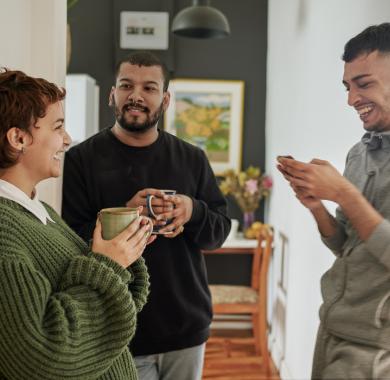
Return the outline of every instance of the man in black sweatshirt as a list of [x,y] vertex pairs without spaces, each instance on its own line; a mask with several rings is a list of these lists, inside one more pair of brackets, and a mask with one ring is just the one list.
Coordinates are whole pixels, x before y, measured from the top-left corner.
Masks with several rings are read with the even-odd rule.
[[[150,275],[151,291],[148,302],[138,317],[136,334],[130,347],[135,358],[140,380],[164,379],[169,380],[201,380],[205,342],[208,338],[212,312],[205,265],[201,249],[214,249],[222,245],[230,230],[230,221],[226,215],[227,204],[218,187],[215,176],[203,151],[159,129],[158,122],[169,104],[170,96],[168,90],[169,76],[165,65],[150,53],[140,52],[133,54],[117,65],[116,82],[111,91],[109,101],[115,112],[115,124],[69,150],[65,158],[63,192],[63,217],[78,234],[87,241],[91,238],[97,212],[103,208],[121,206],[135,207],[144,206],[143,213],[147,215],[146,198],[148,194],[155,195],[152,203],[160,218],[161,233],[153,244],[147,246],[144,255]],[[163,195],[161,189],[176,189],[176,195]],[[173,219],[172,223],[164,225],[163,220]]]

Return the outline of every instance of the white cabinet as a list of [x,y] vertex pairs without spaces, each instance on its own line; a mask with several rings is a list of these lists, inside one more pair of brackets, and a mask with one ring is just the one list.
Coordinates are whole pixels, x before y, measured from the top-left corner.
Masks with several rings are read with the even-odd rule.
[[73,140],[72,145],[78,144],[99,131],[99,88],[96,83],[95,79],[85,74],[70,74],[66,76],[66,89],[67,93],[65,101],[65,124],[67,132],[69,133]]

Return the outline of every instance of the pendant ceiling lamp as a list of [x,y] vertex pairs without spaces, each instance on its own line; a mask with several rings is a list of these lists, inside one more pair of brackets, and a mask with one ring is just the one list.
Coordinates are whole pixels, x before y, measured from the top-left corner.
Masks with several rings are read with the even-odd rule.
[[206,39],[207,38],[222,38],[228,36],[230,33],[230,29],[228,21],[222,12],[213,7],[209,6],[209,0],[192,0],[192,6],[186,8],[180,11],[175,17],[172,23],[172,31],[175,35],[192,38]]

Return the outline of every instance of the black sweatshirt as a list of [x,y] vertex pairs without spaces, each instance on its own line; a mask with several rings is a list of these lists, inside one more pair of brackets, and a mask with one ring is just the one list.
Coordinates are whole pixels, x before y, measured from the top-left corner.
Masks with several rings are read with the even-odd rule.
[[134,147],[123,144],[112,133],[110,129],[106,129],[67,151],[64,167],[63,198],[63,218],[82,238],[88,241],[92,236],[98,211],[103,208],[122,206],[143,188],[175,189],[178,194],[184,194],[193,198],[193,213],[191,219],[187,222],[183,233],[172,239],[160,236],[151,244],[147,246],[143,255],[150,273],[151,291],[147,304],[138,316],[136,335],[131,343],[132,355],[143,355],[166,352],[195,346],[205,342],[208,336],[212,313],[211,302],[204,259],[201,253],[201,249],[213,249],[222,245],[230,230],[230,220],[226,217],[227,208],[226,201],[220,191],[209,163],[203,151],[163,131],[159,131],[159,138],[152,144],[145,147]]

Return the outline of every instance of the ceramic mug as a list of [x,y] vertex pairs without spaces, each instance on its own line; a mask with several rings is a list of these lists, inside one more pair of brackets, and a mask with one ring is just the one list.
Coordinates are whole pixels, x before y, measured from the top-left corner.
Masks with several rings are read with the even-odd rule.
[[133,221],[139,217],[139,212],[138,208],[115,207],[113,208],[107,208],[100,210],[99,214],[99,218],[102,225],[102,236],[104,240],[110,240],[112,239],[128,227]]
[[[158,197],[157,196],[150,194],[148,194],[146,200],[146,206],[148,213],[149,216],[153,218],[157,218],[157,214],[154,211],[152,205],[152,199],[156,197]],[[170,219],[166,221],[165,225],[154,225],[152,234],[160,234],[162,233],[158,231],[161,229],[172,222],[172,219]],[[166,195],[174,195],[176,194],[176,190],[164,189],[159,191],[163,192]],[[171,231],[169,232],[165,232],[165,234],[174,233]]]

